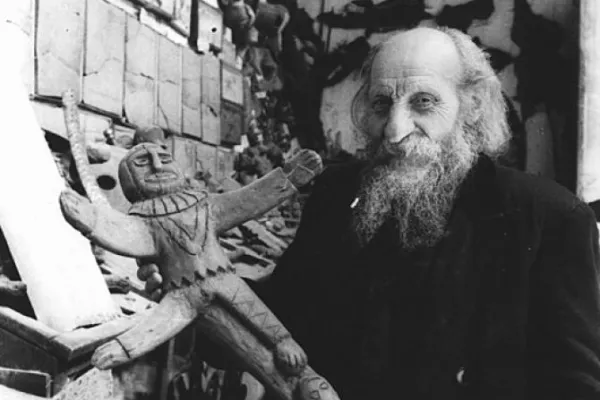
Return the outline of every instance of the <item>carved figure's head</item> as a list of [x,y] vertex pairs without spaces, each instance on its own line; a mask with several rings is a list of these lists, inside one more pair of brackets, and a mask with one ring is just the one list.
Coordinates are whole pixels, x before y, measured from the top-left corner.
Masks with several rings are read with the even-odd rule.
[[179,191],[184,188],[186,184],[183,173],[174,161],[170,152],[160,145],[152,143],[142,143],[133,147],[122,160],[119,166],[119,179],[126,198],[132,203]]

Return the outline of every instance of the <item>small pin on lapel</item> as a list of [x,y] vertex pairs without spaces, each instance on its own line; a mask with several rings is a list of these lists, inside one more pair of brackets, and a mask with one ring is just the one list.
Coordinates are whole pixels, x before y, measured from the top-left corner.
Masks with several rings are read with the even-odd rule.
[[353,201],[350,206],[351,209],[354,209],[359,202],[359,197],[356,197]]

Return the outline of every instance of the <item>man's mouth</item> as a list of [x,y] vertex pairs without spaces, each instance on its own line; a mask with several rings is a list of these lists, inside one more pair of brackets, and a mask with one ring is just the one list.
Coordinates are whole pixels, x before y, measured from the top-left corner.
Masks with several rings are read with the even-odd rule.
[[153,174],[152,174],[146,177],[145,181],[150,183],[155,182],[163,182],[172,180],[176,178],[177,176],[175,173],[171,172],[161,172]]

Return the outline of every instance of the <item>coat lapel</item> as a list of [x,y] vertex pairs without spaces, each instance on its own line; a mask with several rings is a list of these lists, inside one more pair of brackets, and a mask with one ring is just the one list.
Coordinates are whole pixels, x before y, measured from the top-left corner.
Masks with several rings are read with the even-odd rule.
[[484,159],[475,173],[472,187],[468,188],[468,198],[465,203],[472,211],[474,242],[473,301],[475,305],[468,329],[464,387],[478,398],[482,396],[490,400],[516,400],[523,399],[525,395],[525,377],[524,364],[526,290],[523,286],[527,279],[522,275],[526,273],[520,264],[519,253],[521,231],[519,227],[522,223],[520,210],[510,207],[499,189],[496,178],[497,170],[490,160]]

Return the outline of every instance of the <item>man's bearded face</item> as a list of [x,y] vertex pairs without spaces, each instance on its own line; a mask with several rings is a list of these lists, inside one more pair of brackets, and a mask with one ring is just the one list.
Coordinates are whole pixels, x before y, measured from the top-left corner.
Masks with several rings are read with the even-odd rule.
[[403,248],[410,250],[420,247],[432,247],[442,238],[459,187],[472,166],[476,156],[462,127],[458,126],[445,142],[436,142],[417,133],[410,135],[397,146],[391,156],[384,143],[371,143],[370,152],[372,164],[364,171],[359,203],[355,211],[355,228],[361,242],[368,242],[383,224],[391,220],[396,223],[399,242]]
[[463,100],[461,91],[462,61],[454,44],[447,34],[435,30],[417,29],[399,34],[385,42],[372,62],[368,84],[364,92],[364,124],[371,164],[364,172],[360,197],[355,216],[355,227],[360,240],[367,243],[385,222],[393,219],[397,224],[400,243],[406,249],[435,245],[443,235],[458,189],[474,162],[476,154],[469,138],[476,137],[467,130],[466,94]]

